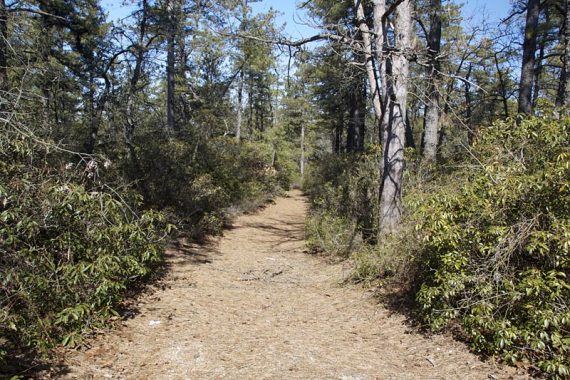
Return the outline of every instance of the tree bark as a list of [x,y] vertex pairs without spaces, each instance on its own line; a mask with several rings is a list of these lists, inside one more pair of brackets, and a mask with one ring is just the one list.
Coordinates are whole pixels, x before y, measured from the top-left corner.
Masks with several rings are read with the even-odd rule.
[[[9,89],[8,81],[7,64],[7,40],[8,36],[7,21],[7,11],[5,3],[5,0],[0,0],[0,113],[5,112],[6,108],[6,103],[7,93]],[[4,117],[4,115],[0,115],[0,117]]]
[[466,124],[468,128],[468,143],[471,147],[473,145],[475,134],[475,126],[471,124],[472,120],[472,110],[471,89],[471,85],[469,81],[471,75],[472,69],[472,63],[470,63],[465,79],[464,85],[465,105],[465,114]]
[[126,115],[125,140],[127,148],[127,155],[132,163],[138,163],[136,155],[134,137],[134,132],[136,128],[136,119],[134,113],[134,99],[138,90],[139,81],[142,75],[144,56],[146,50],[145,47],[145,39],[147,31],[148,9],[148,0],[142,0],[142,12],[141,19],[139,23],[139,32],[137,44],[134,48],[135,52],[135,64],[130,82],[126,109]]
[[175,118],[175,44],[177,24],[176,6],[175,5],[176,0],[169,0],[167,4],[168,19],[167,30],[167,65],[166,70],[167,92],[166,106],[167,118],[167,128],[169,132],[173,132],[177,130]]
[[94,74],[90,72],[89,80],[89,84],[88,97],[87,101],[89,114],[89,130],[90,130],[88,139],[85,145],[85,153],[89,154],[93,154],[97,140],[99,128],[99,124],[97,116],[96,108],[95,89],[95,81]]
[[570,106],[570,0],[564,0],[564,15],[563,36],[563,45],[564,49],[563,62],[557,96],[556,103],[557,107]]
[[247,82],[248,86],[247,90],[248,112],[247,127],[250,139],[251,138],[252,140],[255,136],[253,123],[254,109],[254,92],[253,94],[254,88],[253,80],[251,72],[249,73]]
[[564,82],[564,97],[562,103],[562,105],[566,106],[570,105],[570,0],[565,0],[566,6],[565,13],[566,19],[564,23]]
[[349,96],[348,103],[349,101],[349,111],[348,126],[346,140],[346,152],[352,152],[356,151],[356,142],[357,138],[356,136],[357,132],[358,116],[358,111],[355,91],[353,90]]
[[[388,110],[390,106],[392,98],[391,93],[391,86],[388,74],[390,71],[391,58],[384,54],[384,48],[386,44],[386,27],[383,17],[386,11],[386,0],[373,0],[374,40],[374,54],[376,58],[377,70],[378,75],[377,82],[379,81],[379,95],[381,107],[379,119],[379,139],[382,146],[382,151],[385,151],[387,138],[388,124]],[[383,171],[383,160],[379,169],[381,176]]]
[[543,63],[545,56],[545,40],[540,41],[538,50],[539,52],[538,57],[536,60],[536,67],[534,73],[533,91],[532,100],[532,104],[533,110],[536,106],[537,102],[540,95],[542,73],[544,69]]
[[534,78],[535,58],[537,39],[537,30],[540,11],[540,0],[528,0],[527,9],[524,40],[523,45],[523,52],[521,74],[519,88],[518,110],[519,114],[532,114],[532,91]]
[[442,23],[441,18],[441,0],[430,0],[431,13],[430,17],[431,23],[428,39],[428,57],[429,61],[427,98],[426,102],[424,118],[424,135],[422,147],[424,161],[435,161],[437,156],[439,121],[439,108],[440,98],[439,89],[441,80],[439,56],[441,48]]
[[[362,83],[356,83],[352,92],[351,92],[349,101],[350,103],[349,111],[350,115],[349,122],[349,127],[347,135],[347,143],[346,147],[347,151],[364,151],[364,143],[366,131],[365,115],[366,115],[366,96],[364,91],[366,86]],[[360,82],[359,78],[355,79]]]
[[[498,53],[495,52],[494,56],[494,60],[496,68],[499,81],[500,88],[500,92],[503,106],[504,116],[505,119],[509,117],[508,101],[507,92],[507,86],[505,82],[504,76],[499,64]],[[534,86],[537,88],[539,86]],[[470,68],[471,71],[471,65]]]
[[[238,94],[237,115],[235,136],[238,143],[241,141],[241,132],[243,120],[243,101],[244,79],[244,66],[243,64],[239,74],[238,81]],[[247,30],[247,23],[248,11],[247,0],[243,0],[241,5],[242,9],[242,19],[240,25],[240,32],[245,33]],[[245,55],[242,59],[246,60]]]
[[374,66],[374,56],[372,53],[372,45],[370,29],[366,22],[363,4],[361,0],[354,0],[357,14],[356,15],[356,22],[359,29],[362,41],[362,49],[365,61],[365,66],[370,88],[370,94],[371,96],[375,114],[378,120],[382,120],[382,108],[379,88]]
[[304,176],[305,168],[305,126],[303,123],[301,126],[301,138],[300,145],[301,151],[300,166],[300,170],[301,178],[305,177]]
[[238,142],[242,141],[241,140],[241,133],[243,118],[243,99],[244,77],[243,68],[240,72],[238,81],[238,85],[237,114],[236,126],[235,137]]
[[392,65],[388,80],[389,85],[393,90],[393,101],[390,105],[389,114],[389,120],[385,134],[385,148],[383,152],[383,166],[380,205],[380,234],[394,233],[399,225],[402,213],[402,204],[401,200],[404,165],[404,153],[409,73],[409,61],[407,55],[411,51],[412,39],[411,4],[409,0],[404,0],[396,8],[394,12],[394,31],[396,52],[392,53]]
[[366,87],[366,80],[359,80],[357,91],[357,101],[358,119],[357,130],[358,128],[357,143],[357,151],[364,151],[365,147],[366,129],[366,94],[367,96]]
[[340,121],[339,123],[334,129],[332,138],[333,148],[334,153],[339,154],[343,153],[342,152],[342,138],[344,126],[343,125],[343,121]]
[[406,126],[406,137],[405,141],[406,147],[416,148],[416,144],[414,138],[413,130],[412,127],[412,123],[409,116],[410,112],[407,113]]

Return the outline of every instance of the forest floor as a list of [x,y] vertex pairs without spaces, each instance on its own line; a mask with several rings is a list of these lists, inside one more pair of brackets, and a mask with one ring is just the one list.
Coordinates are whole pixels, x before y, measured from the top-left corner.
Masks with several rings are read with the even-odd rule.
[[342,284],[349,271],[346,263],[329,263],[321,257],[304,254],[304,221],[307,205],[300,192],[290,192],[287,197],[277,199],[275,203],[254,214],[239,217],[223,237],[201,246],[181,241],[167,252],[168,271],[161,282],[135,300],[120,327],[99,333],[84,350],[66,350],[60,372],[43,376],[72,379],[382,379],[512,379],[527,378],[516,370],[485,362],[469,352],[465,345],[443,335],[424,336],[407,323],[406,317],[383,306],[367,291],[360,286]]

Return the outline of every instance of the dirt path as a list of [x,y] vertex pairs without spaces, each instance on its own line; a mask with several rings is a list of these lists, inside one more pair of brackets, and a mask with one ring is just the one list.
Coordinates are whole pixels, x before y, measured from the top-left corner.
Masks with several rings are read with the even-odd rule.
[[292,192],[289,197],[278,199],[276,203],[256,214],[240,217],[223,238],[207,247],[190,246],[169,254],[170,271],[165,281],[165,287],[140,298],[135,317],[125,321],[121,329],[99,336],[88,351],[70,353],[65,361],[69,371],[64,377],[82,379],[382,379],[504,379],[513,377],[514,369],[499,369],[469,353],[463,345],[441,336],[428,338],[413,332],[405,325],[403,317],[393,315],[373,301],[361,288],[338,285],[347,271],[340,265],[327,264],[320,258],[304,254],[304,217],[306,205],[299,192]]

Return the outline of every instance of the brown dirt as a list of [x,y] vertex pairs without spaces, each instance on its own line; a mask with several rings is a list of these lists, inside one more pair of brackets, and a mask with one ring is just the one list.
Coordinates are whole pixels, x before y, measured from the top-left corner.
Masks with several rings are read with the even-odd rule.
[[425,337],[405,324],[405,317],[389,312],[360,287],[340,285],[349,270],[342,264],[331,264],[318,257],[304,254],[304,217],[307,205],[299,192],[290,192],[289,197],[277,199],[276,203],[255,214],[240,217],[223,238],[202,247],[186,244],[168,252],[169,271],[161,288],[140,297],[136,305],[136,314],[119,328],[97,336],[85,352],[68,351],[64,363],[66,371],[55,376],[70,379],[378,379],[493,379],[526,378],[511,368],[504,368],[482,361],[463,345],[446,336]]

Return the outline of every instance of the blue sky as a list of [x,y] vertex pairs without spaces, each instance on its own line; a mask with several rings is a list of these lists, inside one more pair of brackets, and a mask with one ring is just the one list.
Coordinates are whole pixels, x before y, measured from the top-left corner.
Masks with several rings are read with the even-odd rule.
[[[251,3],[254,12],[267,11],[272,8],[283,14],[277,19],[280,24],[286,23],[286,32],[293,38],[307,37],[316,33],[316,30],[310,26],[311,23],[305,12],[301,10],[296,10],[295,4],[300,2],[297,0],[263,0],[261,3]],[[465,19],[472,19],[472,23],[478,23],[483,19],[493,24],[498,23],[507,16],[511,6],[511,0],[469,0],[461,1],[453,0],[454,3],[463,4],[463,15]]]
[[[260,2],[251,4],[254,12],[265,12],[272,8],[282,14],[277,18],[278,24],[286,24],[285,32],[293,39],[307,37],[318,32],[310,26],[310,21],[305,12],[296,9],[296,4],[299,0],[264,0]],[[472,23],[479,23],[482,19],[494,24],[506,17],[511,7],[511,0],[467,0],[463,1],[453,1],[464,4],[463,11],[464,18],[468,19],[472,18]],[[109,18],[115,20],[129,15],[129,7],[122,6],[123,0],[102,0],[103,6],[109,14]]]
[[475,22],[485,19],[489,22],[495,24],[507,17],[511,8],[511,1],[507,0],[466,0],[463,2],[455,2],[463,4],[463,16],[466,18],[473,17]]

